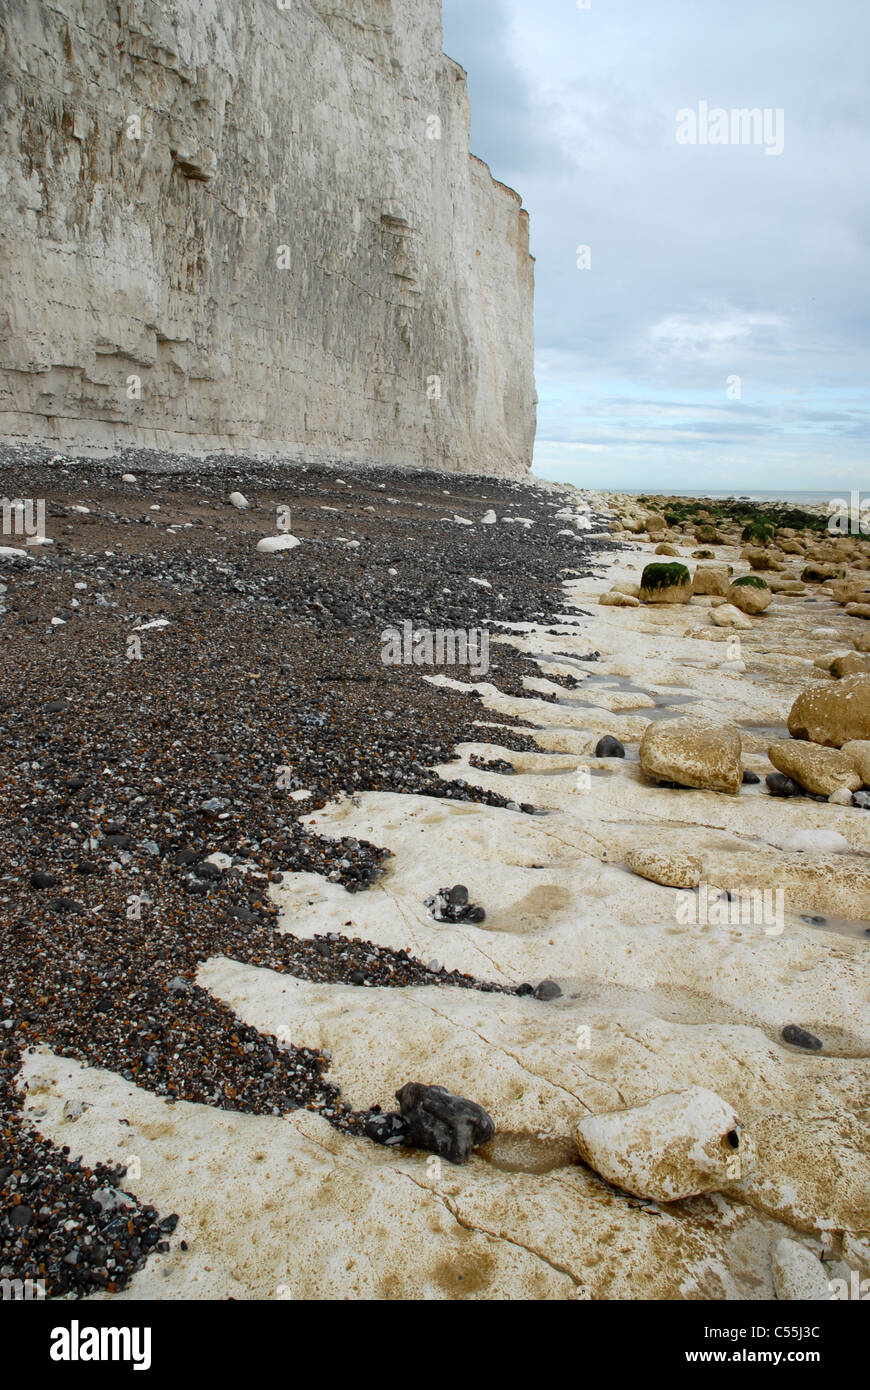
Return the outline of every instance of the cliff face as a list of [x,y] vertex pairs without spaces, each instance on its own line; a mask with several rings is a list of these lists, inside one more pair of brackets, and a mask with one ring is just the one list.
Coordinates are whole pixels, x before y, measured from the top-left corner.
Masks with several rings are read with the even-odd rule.
[[532,326],[533,264],[528,252],[528,220],[517,196],[468,155],[469,112],[464,73],[441,52],[441,0],[84,0],[1,0],[0,97],[5,108],[0,156],[0,229],[5,245],[0,274],[0,437],[73,447],[143,445],[197,452],[219,449],[519,474],[530,465],[535,415]]

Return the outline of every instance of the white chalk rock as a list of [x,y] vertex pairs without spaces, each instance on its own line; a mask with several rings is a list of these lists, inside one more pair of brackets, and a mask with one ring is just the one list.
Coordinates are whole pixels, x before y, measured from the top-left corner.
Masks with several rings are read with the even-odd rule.
[[257,543],[257,550],[262,553],[272,553],[294,549],[302,543],[299,539],[289,534],[265,537]]
[[137,484],[137,478],[134,474],[130,473],[124,473],[122,476],[121,481],[126,483],[133,484]]
[[229,495],[229,501],[232,506],[239,510],[243,510],[249,508],[249,502],[241,492],[235,491]]
[[724,604],[711,610],[711,618],[714,625],[721,627],[730,627],[742,630],[752,629],[752,621],[731,604]]
[[481,524],[489,525],[496,524],[497,520],[496,512],[492,509],[489,509],[482,519]]
[[691,1087],[685,1090],[663,1094],[639,1106],[582,1118],[575,1129],[579,1156],[606,1180],[638,1196],[668,1202],[720,1189],[743,1178],[754,1166],[754,1145],[742,1129],[733,1108],[714,1092],[702,1087]]
[[26,550],[19,549],[12,547],[0,546],[0,559],[5,559],[17,561],[20,560],[30,560],[32,557],[27,554]]
[[813,1252],[807,1247],[794,1240],[783,1238],[777,1243],[772,1256],[772,1269],[774,1288],[778,1299],[788,1301],[829,1301],[832,1297],[830,1282],[825,1268]]
[[786,836],[779,841],[780,848],[789,851],[815,852],[822,854],[843,852],[848,850],[849,846],[845,837],[838,832],[824,829],[808,829],[796,831]]
[[852,794],[848,787],[840,787],[829,795],[828,800],[830,804],[845,806],[852,806]]

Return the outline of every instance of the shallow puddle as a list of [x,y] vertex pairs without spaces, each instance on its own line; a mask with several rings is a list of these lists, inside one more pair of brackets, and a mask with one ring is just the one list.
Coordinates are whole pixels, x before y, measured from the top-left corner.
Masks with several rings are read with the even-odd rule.
[[578,1161],[575,1144],[568,1136],[538,1135],[527,1132],[497,1132],[491,1143],[480,1147],[476,1152],[500,1171],[542,1174],[570,1166]]
[[763,721],[743,720],[734,720],[736,726],[765,739],[780,740],[787,740],[791,738],[787,725],[783,724],[771,724]]
[[798,919],[801,925],[808,926],[825,933],[831,933],[860,939],[870,946],[870,926],[866,920],[860,919],[851,919],[827,915],[807,913],[800,915]]

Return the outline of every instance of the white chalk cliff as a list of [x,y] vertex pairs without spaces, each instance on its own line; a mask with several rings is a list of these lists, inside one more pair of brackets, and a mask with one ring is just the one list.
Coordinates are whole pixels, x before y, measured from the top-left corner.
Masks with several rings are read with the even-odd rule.
[[58,0],[49,4],[1,0],[0,99],[4,110],[0,170],[0,439],[85,449],[142,446],[198,452],[224,450],[522,475],[530,466],[535,417],[532,314],[534,265],[528,251],[528,218],[518,197],[469,154],[469,108],[464,71],[442,53],[441,0]]

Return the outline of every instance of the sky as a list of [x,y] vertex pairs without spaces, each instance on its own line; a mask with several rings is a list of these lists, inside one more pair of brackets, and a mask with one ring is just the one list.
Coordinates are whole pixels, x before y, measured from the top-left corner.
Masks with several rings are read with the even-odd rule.
[[[870,490],[870,310],[870,0],[589,0],[588,8],[573,0],[444,0],[444,50],[467,70],[472,110],[472,150],[524,198],[536,261],[536,371],[539,407],[534,472],[544,477],[588,486],[642,490]],[[754,140],[729,114],[743,108],[768,114]]]

